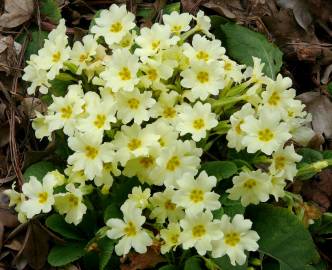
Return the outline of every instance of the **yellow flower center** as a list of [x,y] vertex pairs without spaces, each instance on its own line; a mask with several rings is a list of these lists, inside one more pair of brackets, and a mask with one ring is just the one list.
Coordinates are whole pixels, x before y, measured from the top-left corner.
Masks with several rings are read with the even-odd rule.
[[130,221],[126,224],[128,225],[124,228],[124,232],[127,236],[132,237],[130,236],[135,236],[137,233],[136,227],[133,222]]
[[98,129],[101,129],[104,125],[106,120],[106,116],[102,114],[97,114],[95,119],[93,123]]
[[176,244],[178,243],[179,235],[180,234],[173,234],[170,238],[170,242],[175,245]]
[[135,138],[131,140],[128,144],[129,145],[127,145],[130,150],[133,151],[139,148],[142,144],[141,140]]
[[224,236],[224,240],[225,244],[226,244],[233,247],[237,245],[240,241],[240,235],[238,233],[232,232],[233,233],[228,233]]
[[232,69],[232,64],[230,62],[226,62],[224,66],[224,70],[229,71],[233,70]]
[[257,183],[255,179],[248,179],[243,185],[244,188],[251,189],[255,187]]
[[168,201],[167,199],[164,205],[165,209],[170,210],[175,210],[176,209],[176,205],[173,203],[172,202],[172,201],[168,199]]
[[272,106],[277,106],[279,104],[280,100],[281,99],[279,94],[277,92],[273,92],[268,100],[268,103]]
[[235,130],[238,135],[241,135],[242,134],[242,130],[240,126],[244,123],[244,120],[242,120],[244,119],[240,120],[238,124],[235,126]]
[[208,82],[209,80],[209,74],[207,72],[201,71],[202,72],[198,72],[197,77],[196,77],[199,82],[203,84]]
[[157,79],[157,71],[155,69],[151,69],[147,71],[147,73],[149,80],[153,81]]
[[68,196],[68,199],[69,203],[73,205],[73,206],[77,206],[79,202],[79,200],[75,195],[71,194]]
[[67,105],[67,106],[61,108],[60,110],[61,114],[61,118],[65,119],[69,119],[72,115],[72,107],[71,105]]
[[198,189],[195,189],[191,191],[190,196],[190,200],[195,203],[198,203],[204,200],[204,192],[202,190]]
[[81,62],[84,62],[87,58],[88,57],[87,54],[83,53],[82,53],[79,58],[80,63]]
[[165,140],[164,142],[163,138],[159,138],[158,141],[160,145],[160,146],[164,147],[165,145]]
[[170,107],[166,107],[163,112],[163,116],[166,118],[174,118],[176,115],[176,110],[174,108]]
[[46,192],[42,192],[38,194],[38,199],[39,203],[43,204],[44,203],[47,201],[48,197],[48,193]]
[[200,60],[207,61],[209,60],[209,54],[204,51],[199,51],[198,53],[197,51],[196,58]]
[[52,62],[56,62],[55,63],[59,61],[61,57],[61,53],[58,51],[52,54]]
[[86,146],[85,149],[85,153],[86,157],[93,160],[94,159],[95,159],[99,152],[100,151],[96,148],[91,146]]
[[139,100],[135,98],[132,98],[127,101],[129,108],[135,110],[133,109],[138,109],[140,104],[140,101]]
[[174,171],[179,165],[180,167],[180,160],[178,156],[174,156],[170,158],[166,165],[166,169],[170,171]]
[[178,34],[181,30],[182,29],[181,25],[173,25],[171,29],[172,32],[176,34]]
[[258,133],[258,139],[261,141],[267,142],[272,140],[274,138],[274,134],[273,133],[270,129],[266,128],[267,129],[260,130]]
[[160,44],[160,40],[157,40],[153,41],[151,45],[153,50],[157,50],[159,48]]
[[142,157],[139,162],[142,166],[146,169],[150,167],[154,164],[154,159],[151,157]]
[[131,78],[131,73],[129,69],[127,67],[123,67],[121,70],[121,72],[120,70],[118,74],[120,78],[120,79],[124,81],[132,79]]
[[284,168],[285,166],[286,158],[283,156],[277,156],[275,159],[275,168],[278,170],[280,170]]
[[193,122],[193,127],[198,130],[202,129],[203,127],[204,129],[205,124],[204,120],[201,118],[197,118],[199,119],[195,119]]
[[120,45],[123,49],[124,48],[128,47],[131,43],[131,39],[129,38],[125,38],[121,40]]
[[197,225],[193,227],[192,230],[192,234],[195,238],[199,238],[205,235],[206,234],[206,230],[204,226],[202,225]]
[[103,167],[104,169],[105,170],[110,172],[111,170],[112,172],[113,167],[112,163],[108,162],[110,163],[105,163]]
[[122,22],[116,22],[114,23],[110,26],[110,27],[109,31],[115,33],[116,33],[120,32],[123,28],[122,24],[120,23]]

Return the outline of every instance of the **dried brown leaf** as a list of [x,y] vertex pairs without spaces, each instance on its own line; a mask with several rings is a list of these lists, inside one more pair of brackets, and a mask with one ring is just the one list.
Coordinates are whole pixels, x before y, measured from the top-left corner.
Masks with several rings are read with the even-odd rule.
[[0,25],[1,27],[10,28],[16,27],[29,20],[33,12],[34,8],[34,1],[32,0],[5,0],[5,13],[0,16]]
[[332,123],[331,119],[332,111],[332,104],[328,97],[317,92],[307,92],[297,96],[306,106],[306,110],[312,114],[312,125],[315,132],[322,135],[326,138],[331,139],[332,137]]
[[[17,63],[17,55],[18,55],[14,40],[12,36],[4,36],[0,35],[0,71],[2,71],[6,72],[6,75],[9,75],[12,71],[11,67],[15,67]],[[0,19],[1,21],[1,16]]]
[[302,1],[297,1],[294,6],[293,9],[293,13],[295,18],[297,22],[303,29],[307,30],[310,24],[312,23],[313,19],[306,3]]
[[226,17],[232,19],[236,18],[236,16],[228,7],[224,2],[223,0],[212,0],[203,4],[203,6],[209,8]]
[[132,252],[128,254],[128,256],[130,263],[128,264],[121,264],[121,267],[120,265],[121,270],[131,270],[152,269],[150,268],[155,269],[155,266],[159,263],[164,262],[167,260],[162,256],[160,254],[160,246],[156,245],[153,245],[149,247],[146,253],[142,254],[140,254]]

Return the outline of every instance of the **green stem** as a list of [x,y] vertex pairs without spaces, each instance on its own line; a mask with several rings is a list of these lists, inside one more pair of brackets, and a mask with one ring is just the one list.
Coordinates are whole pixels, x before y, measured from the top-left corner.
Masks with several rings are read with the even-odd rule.
[[246,95],[242,95],[240,96],[228,97],[220,100],[216,100],[213,102],[212,103],[212,108],[214,109],[216,108],[226,106],[224,105],[234,104],[240,101],[244,100],[245,96]]
[[304,166],[299,169],[296,176],[299,177],[312,173],[318,173],[322,171],[324,169],[330,166],[332,166],[332,159],[324,159]]

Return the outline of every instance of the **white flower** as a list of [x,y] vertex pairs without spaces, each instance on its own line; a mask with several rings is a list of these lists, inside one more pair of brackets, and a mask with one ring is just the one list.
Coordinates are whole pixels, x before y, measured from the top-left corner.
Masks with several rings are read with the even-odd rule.
[[251,115],[245,118],[245,122],[240,126],[242,130],[246,133],[243,138],[242,142],[247,148],[248,153],[254,153],[259,150],[268,155],[272,154],[272,152],[283,146],[287,140],[291,138],[287,124],[283,122],[280,123],[280,115],[277,113],[272,113],[268,111],[262,110],[259,112],[260,116],[258,119]]
[[78,67],[77,74],[81,74],[83,70],[87,68],[90,61],[92,61],[92,57],[96,55],[96,51],[98,46],[98,44],[94,36],[90,35],[87,35],[83,37],[83,45],[80,41],[76,41],[74,44],[71,52],[70,61]]
[[116,155],[117,159],[118,159],[122,166],[125,166],[128,160],[134,158],[142,156],[148,156],[150,148],[158,145],[159,136],[150,132],[146,129],[141,129],[139,125],[133,124],[131,127],[123,125],[120,131],[116,133],[113,141],[112,142],[114,146],[115,150],[117,150]]
[[260,238],[256,231],[250,230],[252,226],[252,222],[248,219],[244,219],[243,215],[238,214],[233,217],[232,223],[230,220],[230,217],[226,215],[222,215],[220,227],[224,234],[224,238],[212,242],[213,246],[212,257],[217,258],[221,257],[226,254],[229,256],[232,265],[236,265],[236,263],[240,265],[244,264],[246,260],[246,254],[243,252],[246,250],[250,251],[254,251],[258,250],[258,246],[257,242]]
[[65,221],[68,223],[74,223],[72,224],[77,225],[82,221],[83,217],[83,216],[86,212],[87,208],[83,202],[82,203],[83,197],[82,191],[78,188],[75,188],[74,184],[70,183],[71,184],[66,185],[66,190],[69,192],[65,193],[55,194],[55,206],[57,210],[61,215],[65,215]]
[[257,204],[260,202],[265,202],[269,199],[269,195],[271,188],[271,177],[265,173],[260,170],[246,172],[242,172],[237,176],[233,177],[232,181],[234,186],[231,188],[226,190],[226,192],[230,193],[228,197],[232,200],[237,200],[241,198],[241,203],[244,207],[250,204]]
[[117,117],[125,124],[129,123],[132,120],[139,125],[144,121],[148,121],[151,117],[148,109],[152,107],[156,102],[152,97],[152,91],[145,91],[142,93],[137,89],[135,89],[131,92],[126,92],[122,91],[117,93],[116,96],[117,104],[116,102],[117,113]]
[[195,34],[192,40],[192,47],[190,44],[186,43],[183,44],[184,55],[188,57],[191,63],[198,61],[210,62],[212,61],[221,59],[224,54],[225,54],[225,50],[221,45],[221,41],[216,39],[214,40],[209,40],[205,37],[198,34]]
[[66,181],[66,177],[56,169],[56,170],[48,172],[44,177],[43,180],[44,182],[46,179],[50,179],[47,181],[53,181],[54,183],[54,187],[56,187],[64,185]]
[[160,230],[160,235],[164,242],[161,247],[161,253],[164,254],[168,252],[172,249],[173,250],[175,250],[177,246],[181,244],[180,239],[181,230],[179,224],[175,223],[169,223],[167,229],[164,229]]
[[184,141],[177,140],[173,145],[169,147],[164,149],[159,156],[156,161],[159,166],[155,172],[156,173],[155,177],[160,177],[158,178],[164,179],[164,186],[177,186],[176,180],[180,177],[187,172],[193,175],[197,173],[200,162],[200,157],[203,151],[199,148],[196,148],[194,141]]
[[185,209],[186,214],[195,215],[204,210],[204,209],[212,211],[220,208],[219,195],[216,193],[211,191],[216,185],[217,179],[213,176],[209,177],[205,171],[202,171],[199,175],[195,180],[193,176],[189,174],[185,174],[177,181],[178,189],[175,193],[173,197],[174,202]]
[[211,19],[207,16],[205,16],[204,12],[200,10],[199,10],[197,14],[195,19],[197,24],[196,25],[195,27],[197,30],[202,32],[208,36],[213,36],[209,31],[209,30],[211,26]]
[[92,104],[85,103],[84,107],[85,111],[83,112],[87,113],[87,117],[79,120],[76,128],[82,132],[94,133],[97,136],[103,136],[104,130],[110,130],[111,128],[110,122],[115,123],[116,121],[115,114],[116,108],[113,101],[112,103],[110,100],[104,101],[100,101],[99,95],[95,95],[99,97],[93,101]]
[[59,72],[62,67],[64,62],[69,59],[71,50],[70,47],[67,47],[68,42],[68,38],[66,35],[66,28],[64,19],[61,19],[57,28],[50,32],[48,38],[45,42],[43,48],[38,51],[38,63],[42,69],[48,70],[47,78],[51,80],[55,78],[55,77]]
[[284,177],[280,177],[273,175],[271,175],[271,187],[270,194],[274,196],[275,200],[278,201],[278,199],[284,197],[285,195],[285,190],[284,190],[286,186],[286,180]]
[[139,81],[137,77],[137,73],[139,68],[139,65],[137,56],[133,55],[126,49],[115,49],[110,60],[106,62],[106,66],[104,71],[100,73],[100,77],[105,81],[105,86],[112,88],[113,92],[117,92],[121,89],[128,92],[133,91],[135,86]]
[[173,127],[168,124],[163,118],[161,118],[146,126],[147,129],[152,133],[156,134],[160,136],[158,140],[158,141],[160,148],[165,148],[173,145],[174,143],[178,138],[179,134],[175,131]]
[[9,207],[11,207],[15,206],[15,210],[18,214],[18,218],[19,222],[23,223],[27,222],[27,217],[25,213],[21,211],[21,208],[22,204],[26,199],[23,193],[20,193],[14,190],[14,186],[15,187],[13,184],[12,189],[8,189],[4,191],[4,195],[5,193],[9,198],[10,202],[9,203]]
[[212,212],[206,211],[208,212],[201,212],[194,216],[190,215],[186,215],[185,218],[180,221],[180,225],[183,230],[180,236],[180,241],[182,244],[184,250],[188,249],[194,246],[200,256],[204,256],[207,251],[212,251],[212,241],[220,239],[223,237],[223,233],[220,227],[220,222],[216,221],[217,220],[212,221],[213,217]]
[[240,110],[234,113],[230,116],[231,128],[232,129],[229,129],[227,133],[226,138],[228,142],[227,146],[231,148],[235,148],[237,152],[238,151],[239,151],[245,148],[245,147],[242,142],[243,137],[245,136],[245,132],[241,129],[241,125],[245,123],[246,117],[250,116],[251,115],[255,116],[255,111],[252,107],[250,103],[245,103]]
[[290,86],[291,88],[292,83],[291,79],[287,77],[283,78],[281,74],[278,74],[278,75],[275,81],[270,79],[267,80],[267,83],[266,90],[262,92],[262,98],[265,106],[275,112],[280,110],[280,113],[287,113],[287,105],[289,101],[293,100],[296,94],[295,90],[291,89],[287,90]]
[[67,165],[67,167],[64,171],[64,172],[68,177],[68,182],[71,183],[78,183],[84,185],[85,183],[88,179],[84,172],[84,170],[74,171],[73,170],[73,166],[71,166]]
[[158,101],[151,109],[151,114],[154,118],[155,117],[161,116],[163,120],[171,124],[174,124],[177,118],[179,106],[175,106],[179,98],[179,94],[174,91],[172,91],[168,93],[164,92],[163,91],[159,97]]
[[182,32],[188,31],[190,28],[190,23],[192,19],[192,15],[191,15],[188,13],[183,13],[179,14],[177,11],[173,11],[171,14],[167,14],[163,15],[163,20],[164,24],[169,26],[171,30],[172,33],[178,35]]
[[91,32],[96,34],[97,37],[102,36],[105,40],[106,43],[110,46],[115,43],[119,43],[122,39],[129,31],[135,27],[134,19],[135,21],[135,15],[127,11],[125,5],[117,6],[116,4],[112,4],[108,10],[102,10],[99,17],[98,16],[95,20],[96,25],[91,28]]
[[171,45],[175,45],[180,38],[176,36],[171,37],[171,28],[167,25],[163,25],[156,23],[150,28],[146,27],[142,28],[139,36],[135,40],[138,46],[141,47],[135,50],[135,55],[142,57],[141,59],[145,61],[150,56],[154,55],[161,50],[169,48]]
[[114,176],[118,176],[122,173],[121,172],[117,167],[117,164],[114,162],[110,163],[104,163],[103,165],[103,169],[101,175],[94,178],[94,182],[97,187],[101,187],[101,192],[104,194],[108,194],[111,187],[113,183],[114,179],[113,178],[113,174]]
[[179,131],[182,136],[188,133],[192,134],[192,139],[197,142],[206,137],[206,131],[207,131],[217,126],[218,122],[215,114],[211,112],[211,105],[208,103],[203,104],[200,102],[198,102],[192,107],[185,102],[181,107],[176,126],[177,131]]
[[49,123],[47,120],[46,116],[35,110],[36,116],[32,121],[32,126],[35,131],[35,134],[36,138],[41,139],[45,137],[48,137],[49,140],[51,140],[51,133]]
[[133,31],[126,33],[124,37],[117,43],[115,43],[111,45],[110,46],[111,49],[121,49],[125,48],[129,50],[130,49],[131,49],[134,44],[134,41],[137,35],[136,31],[135,30],[131,30]]
[[123,220],[119,219],[112,218],[108,220],[106,224],[111,228],[107,232],[107,236],[111,239],[116,239],[121,238],[117,245],[115,247],[115,251],[118,256],[120,256],[128,254],[132,246],[137,253],[145,253],[147,250],[147,246],[152,245],[152,240],[145,230],[141,228],[146,219],[142,214],[142,210],[137,208],[132,204],[125,204],[121,209],[124,215]]
[[[63,128],[63,130],[66,135],[73,136],[75,131],[77,127],[77,119],[78,115],[82,113],[83,111],[82,107],[84,103],[83,99],[79,96],[75,90],[72,90],[72,86],[69,86],[68,92],[64,97],[60,97],[52,96],[54,102],[48,107],[49,111],[54,113],[47,116],[45,121],[49,121],[50,132],[52,131]],[[75,88],[77,86],[73,86]]]
[[24,68],[24,73],[22,77],[22,79],[26,81],[31,82],[31,85],[27,88],[27,92],[30,96],[31,95],[35,93],[37,87],[39,87],[39,92],[43,94],[47,94],[48,93],[48,89],[51,85],[48,81],[47,75],[47,71],[46,70],[41,68],[39,64],[41,60],[37,55],[32,55],[29,61],[27,61],[28,65]]
[[152,197],[149,200],[152,206],[152,210],[150,216],[148,216],[152,219],[157,219],[155,220],[159,223],[164,223],[166,219],[167,218],[170,223],[173,222],[177,222],[184,217],[184,213],[183,209],[176,204],[174,203],[173,199],[172,199],[176,191],[171,188],[167,188],[162,192],[158,192],[154,193]]
[[156,159],[159,155],[160,153],[160,149],[158,146],[154,146],[149,148],[149,152],[148,155],[142,156],[128,160],[123,171],[123,175],[130,177],[137,176],[140,182],[142,183],[146,183],[150,185],[163,185],[163,179],[162,179],[155,177],[155,172],[154,174],[157,165],[156,163]]
[[126,200],[124,204],[128,203],[133,204],[134,204],[136,208],[145,209],[148,205],[148,201],[150,197],[151,191],[149,188],[142,190],[141,186],[135,186],[134,188],[133,186],[132,193],[130,194],[128,194],[128,199]]
[[31,176],[29,182],[23,184],[22,189],[23,194],[29,199],[22,202],[21,207],[21,211],[24,212],[29,219],[38,214],[42,212],[47,213],[51,211],[54,203],[53,189],[55,184],[54,180],[49,178],[43,180],[43,182],[38,181],[36,177]]
[[297,173],[296,162],[298,162],[303,158],[295,152],[294,148],[294,144],[284,147],[286,148],[281,148],[274,152],[272,156],[272,163],[269,168],[270,172],[274,175],[279,177],[283,177],[289,180],[293,180],[294,176],[296,176]]
[[173,73],[173,69],[176,65],[175,61],[158,59],[159,61],[151,59],[147,59],[146,63],[142,64],[140,68],[144,73],[144,75],[140,77],[141,84],[146,88],[147,88],[151,87],[154,91],[155,90],[167,91],[167,88],[163,82],[163,80],[167,80],[171,77]]
[[191,101],[198,99],[204,100],[210,95],[216,95],[220,92],[218,91],[224,87],[223,65],[219,62],[214,61],[209,63],[203,62],[194,62],[189,69],[184,70],[180,74],[182,78],[181,83],[182,86],[191,89],[190,95],[192,96]]
[[96,135],[92,133],[86,133],[82,134],[78,133],[73,137],[69,137],[68,141],[68,145],[75,153],[68,157],[68,163],[73,165],[73,171],[78,171],[83,170],[88,179],[92,179],[96,176],[100,176],[102,172],[103,167],[103,163],[113,161],[114,157],[114,153],[113,148],[111,143],[102,143],[102,137]]
[[243,80],[244,76],[242,72],[242,70],[245,66],[244,65],[240,65],[234,61],[233,61],[230,59],[225,55],[221,58],[223,58],[224,65],[224,69],[226,80],[226,81],[229,80],[239,83]]

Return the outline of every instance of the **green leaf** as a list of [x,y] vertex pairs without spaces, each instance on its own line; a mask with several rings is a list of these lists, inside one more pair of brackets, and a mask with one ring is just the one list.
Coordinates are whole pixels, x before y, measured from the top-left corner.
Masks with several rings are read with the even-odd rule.
[[200,258],[196,257],[191,257],[189,258],[185,261],[184,270],[200,270],[202,269],[201,264],[202,260]]
[[100,251],[99,256],[99,270],[104,270],[110,260],[114,250],[114,246],[115,244],[114,240],[112,240],[106,237],[104,237],[98,241],[98,247]]
[[303,156],[302,157],[302,161],[301,159],[300,163],[306,163],[306,164],[315,162],[323,159],[323,156],[321,152],[308,148],[302,148],[297,151],[299,155]]
[[41,0],[39,1],[40,5],[40,14],[44,17],[45,17],[52,22],[56,24],[59,23],[59,22],[61,18],[61,13],[57,3],[56,0]]
[[[30,59],[30,56],[37,53],[39,49],[43,47],[44,41],[48,36],[48,32],[42,31],[34,28],[30,28],[28,33],[30,41],[28,43],[25,52],[25,60]],[[24,39],[19,39],[23,42]]]
[[67,223],[61,215],[57,214],[53,214],[46,219],[46,225],[52,230],[58,233],[64,237],[68,239],[78,240],[82,240],[82,237],[81,237],[79,232],[75,226]]
[[328,212],[326,212],[321,216],[320,220],[316,221],[310,228],[312,229],[313,233],[319,235],[332,234],[332,213]]
[[43,178],[47,173],[56,169],[54,165],[51,163],[47,161],[41,161],[36,163],[35,163],[28,167],[25,171],[23,175],[26,182],[28,182],[30,178],[30,176],[34,176],[38,179],[36,180],[42,181]]
[[322,152],[323,158],[326,159],[332,159],[332,150],[326,150]]
[[129,178],[122,175],[116,178],[119,180],[117,182],[116,180],[111,189],[112,199],[114,203],[122,204],[127,198],[128,194],[131,193],[133,187],[136,186],[140,185],[140,183],[136,177]]
[[265,36],[261,34],[248,29],[239,25],[232,23],[228,23],[220,26],[223,37],[224,35],[223,43],[229,56],[239,62],[246,65],[251,66],[253,65],[252,57],[254,56],[260,58],[265,65],[263,71],[265,74],[273,79],[275,79],[277,73],[279,72],[282,65],[282,53],[278,47],[268,41]]
[[105,209],[104,214],[104,220],[105,224],[110,218],[122,218],[122,212],[120,210],[120,205],[119,205],[115,203],[112,203]]
[[331,82],[327,84],[327,90],[330,95],[332,95],[332,82]]
[[319,255],[315,247],[314,243],[308,230],[299,222],[298,218],[286,209],[269,205],[263,204],[261,205],[248,207],[246,213],[248,218],[250,218],[253,222],[253,229],[259,234],[260,238],[258,242],[259,246],[259,251],[279,261],[280,265],[280,270],[301,270],[305,269],[305,266],[316,262],[319,260]]
[[171,265],[165,265],[167,266],[163,266],[158,269],[160,270],[177,270],[177,268],[175,266]]
[[170,14],[174,11],[180,12],[180,2],[174,2],[176,3],[171,3],[166,5],[163,9],[163,13],[166,14]]
[[231,217],[235,216],[237,214],[244,214],[245,210],[245,207],[241,204],[240,200],[232,200],[228,199],[228,197],[226,193],[225,195],[221,196],[220,199],[224,213]]
[[155,12],[153,8],[149,7],[143,7],[138,10],[136,15],[137,17],[141,17],[145,19],[149,19],[149,18],[151,19],[153,15],[154,17]]
[[70,263],[75,261],[82,257],[85,253],[85,248],[84,250],[86,243],[84,242],[80,242],[76,243],[66,243],[68,244],[62,246],[58,245],[53,247],[50,252],[48,256],[48,261],[50,265],[56,267],[63,266]]
[[216,177],[218,181],[229,178],[235,174],[237,173],[237,167],[235,163],[230,161],[210,161],[212,162],[207,162],[201,165],[201,171],[206,171],[209,176],[214,176]]

